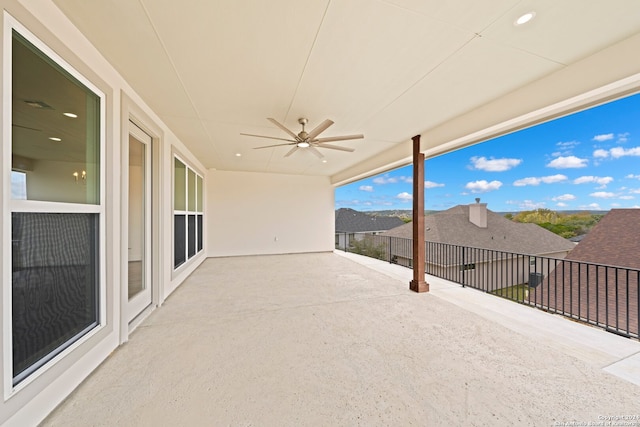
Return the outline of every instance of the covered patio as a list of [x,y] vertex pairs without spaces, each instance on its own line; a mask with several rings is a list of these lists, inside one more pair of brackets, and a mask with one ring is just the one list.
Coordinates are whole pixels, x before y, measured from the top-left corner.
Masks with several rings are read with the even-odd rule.
[[552,425],[556,422],[601,422],[610,417],[640,414],[640,343],[438,279],[429,278],[431,293],[416,295],[407,288],[411,270],[356,254],[325,253],[208,258],[181,286],[130,335],[129,342],[121,346],[44,421],[43,426],[74,425],[234,425]]

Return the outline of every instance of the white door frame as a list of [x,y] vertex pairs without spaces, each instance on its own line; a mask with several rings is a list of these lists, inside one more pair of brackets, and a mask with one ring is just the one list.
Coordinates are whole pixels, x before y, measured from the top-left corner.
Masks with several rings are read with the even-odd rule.
[[[128,135],[144,145],[143,180],[142,186],[144,199],[142,208],[143,212],[143,222],[142,227],[144,231],[141,243],[142,265],[142,276],[143,282],[142,290],[130,299],[128,297],[128,279],[124,291],[127,295],[126,314],[127,323],[129,323],[152,304],[153,275],[152,262],[152,197],[153,183],[151,171],[152,167],[152,154],[153,138],[133,122],[129,120],[129,130]],[[126,147],[126,168],[128,172],[129,168],[130,142],[127,138]],[[127,236],[130,236],[132,230],[129,229],[129,222],[127,219]],[[129,251],[136,248],[128,247],[127,256],[127,261],[129,261]],[[127,184],[132,177],[127,173]],[[127,212],[129,212],[129,206],[127,206]],[[128,262],[126,269],[128,273]]]

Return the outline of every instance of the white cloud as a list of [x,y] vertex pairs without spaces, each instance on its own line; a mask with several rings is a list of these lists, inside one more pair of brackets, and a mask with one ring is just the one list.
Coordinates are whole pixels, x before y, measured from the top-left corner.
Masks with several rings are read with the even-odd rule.
[[617,135],[618,137],[618,143],[624,143],[628,142],[628,138],[630,134],[629,132],[625,132]]
[[602,134],[594,136],[593,139],[594,141],[603,142],[608,140],[612,140],[614,138],[614,134],[613,133],[609,133],[607,134]]
[[625,176],[625,178],[632,179],[639,179],[640,181],[640,175],[629,174]]
[[555,174],[557,175],[546,176],[541,178],[542,182],[546,184],[548,184],[560,182],[564,181],[568,179],[567,176],[560,174]]
[[636,198],[633,196],[620,196],[619,199],[626,200],[632,200]]
[[369,192],[373,192],[374,190],[375,189],[371,186],[367,185],[363,185],[358,188],[360,191]]
[[610,183],[614,180],[612,177],[607,177],[587,176],[583,176],[578,178],[574,179],[573,183],[575,184],[594,183],[598,184],[602,186],[605,186]]
[[600,191],[602,192],[598,192],[590,193],[589,196],[599,198],[611,198],[615,197],[615,194],[611,192],[606,192]]
[[588,160],[579,158],[575,156],[568,156],[564,157],[562,156],[556,158],[545,166],[558,169],[571,168],[581,168],[587,166]]
[[424,184],[425,188],[429,188],[444,187],[445,185],[445,184],[433,182],[431,181],[425,181]]
[[472,157],[471,160],[474,169],[492,172],[501,172],[509,170],[519,165],[522,161],[521,159],[507,158],[493,159],[495,158],[488,159],[484,157]]
[[466,184],[465,188],[469,190],[473,193],[482,193],[497,190],[502,186],[502,182],[496,180],[489,182],[485,180],[477,180],[479,181],[470,182]]
[[574,148],[575,147],[581,143],[578,141],[567,141],[565,142],[561,141],[556,143],[556,146],[560,148],[565,150]]
[[561,207],[567,207],[568,205],[566,203],[560,202],[556,204],[556,206]]
[[410,193],[404,192],[397,194],[396,198],[399,199],[404,202],[409,202],[413,200],[413,196]]
[[535,202],[531,200],[525,200],[523,201],[518,203],[519,208],[523,210],[534,210],[545,207],[545,203],[543,202]]
[[557,196],[551,199],[554,201],[564,201],[575,200],[576,198],[576,196],[571,194],[562,194],[564,195]]
[[615,147],[610,150],[610,155],[614,158],[618,158],[628,156],[640,156],[640,147],[631,148],[629,149],[625,149],[621,147]]
[[609,156],[609,152],[606,150],[602,149],[598,149],[593,152],[593,157],[596,158],[606,158]]
[[628,191],[632,194],[640,194],[640,189],[635,189],[633,190]]
[[377,177],[373,179],[373,183],[381,185],[388,184],[392,184],[402,182],[408,183],[412,183],[413,180],[412,177],[400,176],[393,177],[388,175],[389,174],[385,174],[384,176]]
[[391,183],[397,183],[398,179],[395,177],[390,177],[386,175],[381,177],[377,177],[373,179],[373,183],[381,185]]
[[565,175],[559,174],[549,176],[541,177],[529,177],[518,180],[513,183],[514,186],[523,186],[532,185],[536,186],[542,183],[548,184],[560,182],[564,181],[568,179]]

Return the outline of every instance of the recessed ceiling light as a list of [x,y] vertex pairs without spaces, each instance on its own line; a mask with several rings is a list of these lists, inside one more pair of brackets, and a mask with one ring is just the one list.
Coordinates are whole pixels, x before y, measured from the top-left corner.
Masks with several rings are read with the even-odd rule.
[[513,24],[517,26],[522,25],[530,21],[534,18],[536,14],[532,11],[524,14],[519,17]]
[[79,115],[70,112],[66,112],[62,114],[65,116],[71,118],[77,118],[78,116]]
[[322,163],[327,163],[327,161],[328,160],[324,159],[323,158]]
[[49,105],[42,101],[34,100],[25,100],[24,102],[29,106],[33,108],[42,109],[51,109],[53,108]]
[[240,153],[235,153],[236,158],[237,157],[241,157],[243,155]]
[[57,142],[61,142],[62,141],[61,138],[55,137],[49,137],[49,140]]

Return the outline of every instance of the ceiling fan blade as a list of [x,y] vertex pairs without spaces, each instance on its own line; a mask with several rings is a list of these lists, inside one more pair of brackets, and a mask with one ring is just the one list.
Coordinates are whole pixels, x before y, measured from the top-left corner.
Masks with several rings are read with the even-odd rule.
[[291,155],[300,148],[297,145],[295,146],[288,152],[287,153],[284,157],[287,157]]
[[270,121],[284,131],[293,138],[297,141],[299,140],[298,136],[283,125],[276,120],[272,118],[268,118],[269,122]]
[[266,136],[262,135],[250,134],[244,133],[240,133],[240,135],[256,137],[270,139],[286,141],[293,143],[297,142],[296,141],[288,139],[281,138],[275,137]]
[[353,135],[339,136],[333,137],[319,138],[312,141],[312,142],[319,143],[321,144],[326,142],[341,141],[347,140],[362,139],[364,138],[364,135],[360,134],[356,134],[358,135]]
[[312,140],[334,123],[334,122],[328,119],[327,119],[319,125],[310,132],[308,134],[308,140]]
[[309,146],[308,149],[309,151],[319,158],[322,159],[324,158],[324,155],[318,150],[314,147],[313,146]]
[[354,152],[355,150],[356,149],[344,147],[332,145],[324,144],[321,145],[316,145],[316,147],[323,148],[331,149],[349,152]]
[[258,149],[269,148],[283,146],[287,146],[296,144],[294,141],[293,143],[281,144],[270,145],[268,146],[255,147],[252,149]]

